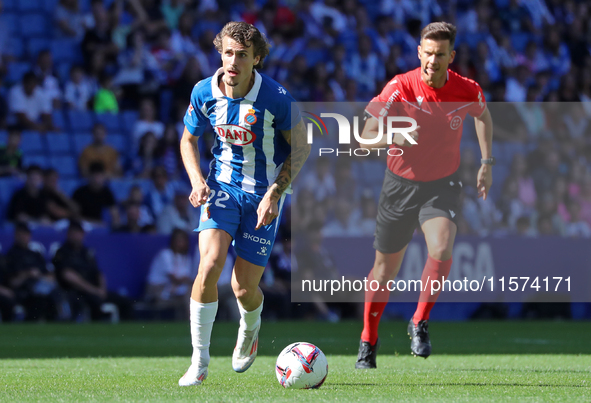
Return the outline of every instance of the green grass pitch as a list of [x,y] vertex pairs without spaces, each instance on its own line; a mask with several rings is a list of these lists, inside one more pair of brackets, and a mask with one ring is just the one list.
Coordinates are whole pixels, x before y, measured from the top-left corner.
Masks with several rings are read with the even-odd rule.
[[[0,402],[41,401],[79,402],[88,401],[135,401],[248,402],[283,401],[306,402],[335,401],[383,402],[400,401],[459,402],[522,401],[575,402],[591,400],[591,322],[433,322],[430,327],[434,353],[428,360],[411,357],[405,322],[383,322],[380,328],[382,341],[377,370],[356,371],[354,367],[361,324],[357,321],[332,324],[312,322],[263,323],[259,345],[259,357],[245,374],[234,373],[231,368],[231,352],[234,347],[237,323],[216,323],[212,339],[212,358],[209,377],[201,387],[179,388],[177,383],[189,364],[191,351],[188,323],[151,323],[64,325],[0,325]],[[319,390],[285,390],[277,383],[274,371],[275,358],[282,348],[294,341],[308,341],[316,344],[326,353],[329,364],[329,373],[325,384]]]

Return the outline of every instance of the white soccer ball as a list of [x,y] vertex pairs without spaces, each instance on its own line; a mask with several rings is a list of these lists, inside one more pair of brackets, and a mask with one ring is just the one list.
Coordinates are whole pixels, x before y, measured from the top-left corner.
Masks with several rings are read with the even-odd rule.
[[311,343],[302,342],[299,342],[288,345],[279,355],[276,362],[276,375],[279,382],[284,388],[293,388],[300,389],[319,388],[325,380],[328,372],[328,365],[326,357],[320,349]]

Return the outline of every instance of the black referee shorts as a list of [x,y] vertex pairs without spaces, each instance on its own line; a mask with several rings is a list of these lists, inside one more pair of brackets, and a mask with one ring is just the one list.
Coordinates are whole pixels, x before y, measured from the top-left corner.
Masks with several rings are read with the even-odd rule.
[[431,218],[440,217],[448,218],[458,225],[456,221],[460,210],[460,196],[462,184],[457,173],[444,178],[429,182],[417,182],[398,176],[387,169],[379,201],[375,235],[374,248],[383,253],[395,253],[403,249],[410,241],[416,228]]

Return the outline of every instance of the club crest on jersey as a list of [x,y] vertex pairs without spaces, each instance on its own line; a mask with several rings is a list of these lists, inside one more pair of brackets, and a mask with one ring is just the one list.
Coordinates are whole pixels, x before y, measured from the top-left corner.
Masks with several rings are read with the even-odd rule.
[[249,124],[249,125],[253,125],[257,122],[257,118],[255,114],[255,110],[253,109],[249,109],[248,111],[248,115],[247,113],[244,118],[245,122]]
[[456,130],[461,126],[462,122],[462,120],[460,116],[454,116],[451,121],[450,124],[451,129]]
[[224,141],[237,146],[244,146],[252,143],[256,139],[256,135],[251,131],[242,127],[237,125],[227,124],[220,125],[216,125],[215,130],[221,139]]

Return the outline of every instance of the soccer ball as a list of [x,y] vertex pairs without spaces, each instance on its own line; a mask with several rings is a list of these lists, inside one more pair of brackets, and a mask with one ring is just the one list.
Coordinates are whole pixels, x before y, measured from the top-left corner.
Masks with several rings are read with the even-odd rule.
[[327,360],[323,352],[317,347],[310,343],[299,342],[288,345],[279,355],[276,362],[276,375],[279,382],[284,388],[293,388],[300,389],[319,388],[325,381],[328,371],[328,365]]

